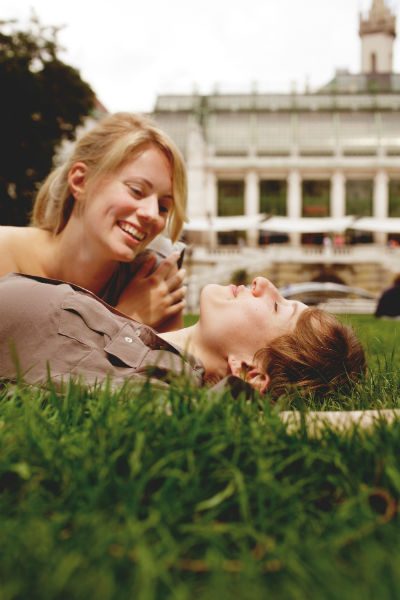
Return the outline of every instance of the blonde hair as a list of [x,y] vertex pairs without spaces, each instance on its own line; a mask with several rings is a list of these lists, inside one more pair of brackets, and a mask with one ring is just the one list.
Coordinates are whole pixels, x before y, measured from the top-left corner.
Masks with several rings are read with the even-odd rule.
[[172,171],[173,192],[174,202],[168,225],[170,238],[174,241],[179,237],[185,218],[187,195],[187,177],[183,158],[175,143],[148,118],[134,114],[121,112],[105,117],[92,129],[79,139],[69,159],[62,165],[54,169],[45,180],[38,192],[33,208],[31,224],[39,228],[58,234],[63,230],[72,212],[74,201],[68,184],[68,173],[75,162],[84,162],[88,168],[85,182],[92,183],[101,176],[108,175],[122,166],[124,162],[131,158],[144,146],[148,144],[156,145],[164,154],[168,160]]
[[294,387],[303,392],[312,392],[318,397],[333,391],[348,391],[366,373],[366,363],[364,351],[353,330],[340,322],[332,315],[322,310],[315,308],[308,308],[301,313],[293,332],[277,337],[268,347],[258,351],[255,358],[264,373],[268,374],[270,380],[268,389],[273,397],[277,398]]

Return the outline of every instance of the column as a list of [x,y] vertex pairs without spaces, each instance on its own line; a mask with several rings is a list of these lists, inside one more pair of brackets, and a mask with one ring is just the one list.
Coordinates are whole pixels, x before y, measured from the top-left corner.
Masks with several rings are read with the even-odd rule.
[[[253,170],[246,173],[245,184],[245,215],[253,217],[259,214],[259,181],[258,174]],[[247,231],[247,246],[254,247],[258,245],[258,228],[252,228]]]
[[[302,201],[301,178],[300,174],[298,170],[291,170],[288,176],[288,187],[287,206],[288,208],[287,213],[289,218],[294,219],[300,218],[302,213]],[[300,233],[292,233],[290,236],[291,245],[300,245]]]
[[206,144],[200,127],[194,120],[190,126],[187,141],[187,162],[188,184],[188,204],[187,209],[188,217],[200,217],[204,216],[204,199],[206,196],[206,175],[205,168]]
[[334,171],[331,181],[331,200],[330,213],[332,218],[343,218],[346,214],[345,195],[345,177],[342,171]]
[[[204,216],[213,217],[217,216],[218,195],[217,188],[217,178],[215,173],[210,170],[207,174],[207,189]],[[210,250],[214,250],[217,245],[217,234],[214,230],[210,229],[208,233],[206,242]]]
[[[381,169],[376,173],[374,183],[373,210],[373,216],[376,218],[388,218],[389,190],[389,179],[386,171]],[[374,242],[384,244],[387,242],[387,234],[378,232],[374,234]]]

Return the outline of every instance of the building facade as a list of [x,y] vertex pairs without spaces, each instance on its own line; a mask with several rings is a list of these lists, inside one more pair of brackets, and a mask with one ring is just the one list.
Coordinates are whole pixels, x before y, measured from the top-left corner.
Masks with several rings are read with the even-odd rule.
[[[316,92],[276,94],[251,93],[247,94],[173,95],[159,95],[152,117],[177,141],[187,161],[189,180],[189,218],[265,214],[297,219],[304,217],[375,217],[381,219],[400,217],[400,74],[393,73],[393,47],[396,34],[396,19],[383,0],[373,0],[369,13],[360,17],[361,58],[360,73],[352,74],[346,71],[338,71],[333,80]],[[399,231],[371,235],[366,231],[362,241],[386,242],[387,237],[400,240]],[[263,244],[265,235],[255,231],[246,232],[248,245]],[[219,233],[219,243],[238,243],[241,233]],[[300,241],[300,235],[291,234],[292,243]],[[310,241],[306,235],[302,241]]]

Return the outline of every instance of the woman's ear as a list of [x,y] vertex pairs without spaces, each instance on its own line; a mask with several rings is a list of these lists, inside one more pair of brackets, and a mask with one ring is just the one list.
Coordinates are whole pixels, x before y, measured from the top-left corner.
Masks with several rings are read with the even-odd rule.
[[85,180],[87,172],[87,165],[82,162],[75,162],[72,166],[68,174],[68,181],[71,193],[75,200],[78,201],[83,197],[85,186]]
[[232,374],[244,380],[248,383],[261,394],[265,394],[268,388],[270,382],[270,378],[266,373],[262,373],[259,368],[250,361],[246,361],[231,354],[228,358],[228,364]]

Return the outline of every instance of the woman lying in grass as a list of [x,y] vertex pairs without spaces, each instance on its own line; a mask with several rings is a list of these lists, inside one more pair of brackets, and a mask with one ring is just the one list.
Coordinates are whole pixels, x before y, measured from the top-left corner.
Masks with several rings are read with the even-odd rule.
[[172,377],[183,373],[197,385],[217,382],[230,375],[244,379],[263,394],[267,389],[276,398],[292,385],[321,394],[351,385],[365,372],[364,352],[353,331],[325,312],[282,297],[272,283],[262,277],[256,277],[249,287],[207,285],[201,292],[199,321],[191,327],[159,334],[152,329],[120,313],[86,290],[63,282],[18,274],[11,274],[0,279],[0,377],[11,380],[21,377],[29,384],[45,384],[50,373],[53,381],[67,380],[70,376],[81,377],[89,384],[103,381],[109,376],[116,383],[148,377],[167,383]]

